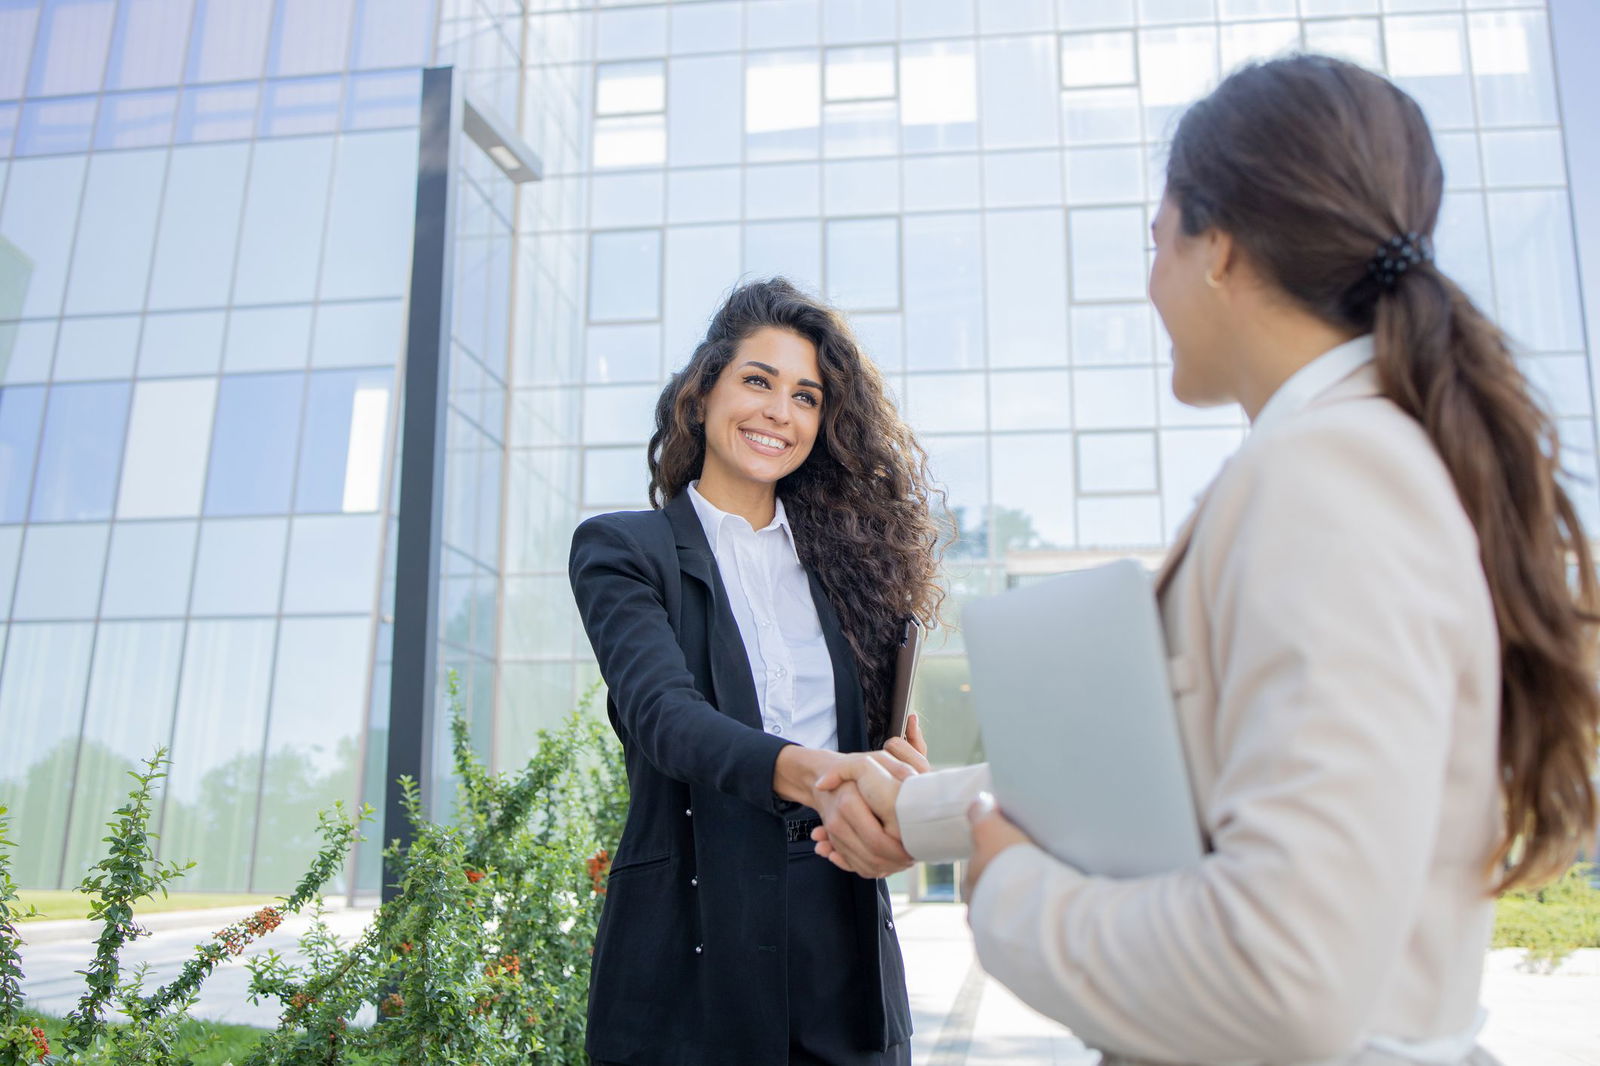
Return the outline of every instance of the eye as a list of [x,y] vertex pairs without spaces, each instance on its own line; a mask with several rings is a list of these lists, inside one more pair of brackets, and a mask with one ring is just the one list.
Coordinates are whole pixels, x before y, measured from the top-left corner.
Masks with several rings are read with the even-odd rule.
[[819,400],[815,395],[809,392],[800,392],[795,394],[795,398],[815,408],[819,405]]
[[770,387],[767,380],[763,375],[757,374],[748,374],[742,380],[744,384],[753,384],[765,389]]

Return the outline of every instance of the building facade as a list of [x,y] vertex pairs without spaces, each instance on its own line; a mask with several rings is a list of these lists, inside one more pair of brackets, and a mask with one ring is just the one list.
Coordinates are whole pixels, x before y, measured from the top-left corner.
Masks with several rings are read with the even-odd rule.
[[[1435,128],[1448,183],[1439,259],[1511,333],[1557,418],[1585,517],[1600,518],[1594,483],[1595,421],[1579,253],[1600,273],[1600,245],[1582,235],[1600,178],[1567,165],[1596,112],[1551,20],[1584,19],[1577,0],[1077,0],[740,0],[614,4],[465,0],[0,0],[0,726],[0,802],[13,809],[19,882],[43,888],[76,883],[136,760],[165,745],[173,759],[159,826],[162,857],[199,860],[185,887],[274,892],[293,882],[314,845],[315,810],[338,799],[382,805],[386,769],[400,435],[423,67],[454,66],[468,100],[514,128],[543,164],[542,180],[519,185],[490,154],[464,141],[456,174],[438,605],[438,662],[458,672],[475,739],[499,767],[515,765],[597,677],[564,576],[571,527],[586,514],[644,504],[652,400],[734,283],[781,273],[837,302],[889,379],[949,493],[949,609],[1017,582],[1130,550],[1154,558],[1246,427],[1238,411],[1184,409],[1167,392],[1167,343],[1144,295],[1149,220],[1162,185],[1162,143],[1180,109],[1240,62],[1300,48],[1341,54],[1388,74],[1419,99]],[[948,630],[929,652],[917,689],[938,761],[965,762],[978,748],[959,636]],[[375,847],[362,848],[343,887],[371,891],[381,880]]]

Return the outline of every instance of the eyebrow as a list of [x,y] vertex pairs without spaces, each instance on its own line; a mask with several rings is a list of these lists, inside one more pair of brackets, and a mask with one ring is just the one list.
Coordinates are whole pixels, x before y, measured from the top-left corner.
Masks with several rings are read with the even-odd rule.
[[[753,360],[747,360],[742,366],[753,366],[775,377],[781,377],[781,373],[773,366]],[[808,387],[823,391],[824,387],[819,383],[802,377],[797,383],[803,387]]]

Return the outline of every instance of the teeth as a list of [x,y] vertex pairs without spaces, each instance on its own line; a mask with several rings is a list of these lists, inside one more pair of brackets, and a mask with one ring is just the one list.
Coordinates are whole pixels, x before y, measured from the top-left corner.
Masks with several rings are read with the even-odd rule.
[[742,431],[743,435],[748,439],[752,441],[769,447],[778,448],[787,448],[787,442],[750,431]]

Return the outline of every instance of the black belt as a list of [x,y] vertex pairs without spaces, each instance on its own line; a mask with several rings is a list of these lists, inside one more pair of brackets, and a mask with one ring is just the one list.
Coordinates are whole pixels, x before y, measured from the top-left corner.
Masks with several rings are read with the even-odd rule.
[[798,843],[809,840],[812,832],[823,824],[821,820],[816,818],[808,818],[786,822],[787,840],[789,844]]

